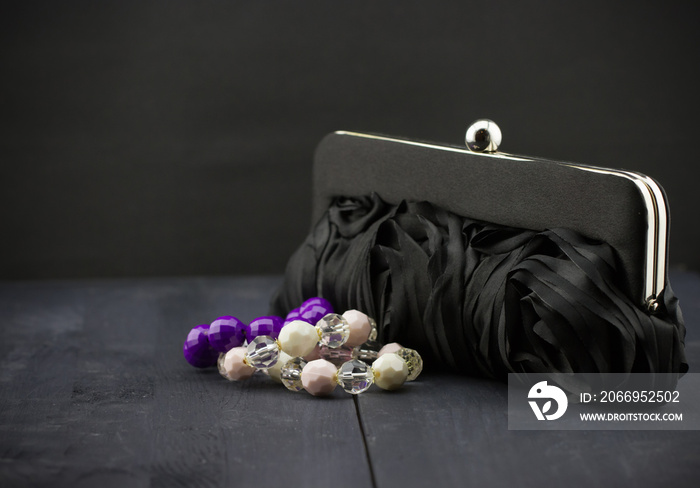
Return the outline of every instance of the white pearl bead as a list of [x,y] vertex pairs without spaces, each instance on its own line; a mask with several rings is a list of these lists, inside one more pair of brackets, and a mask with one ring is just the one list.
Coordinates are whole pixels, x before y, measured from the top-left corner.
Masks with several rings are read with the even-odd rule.
[[386,353],[373,362],[372,369],[374,372],[374,381],[376,385],[385,390],[394,390],[400,388],[407,379],[409,373],[407,364],[402,358],[395,353]]
[[279,355],[278,360],[274,365],[266,370],[266,371],[273,380],[279,383],[282,383],[281,374],[281,369],[292,357],[283,351],[280,351]]
[[313,351],[319,340],[319,335],[316,328],[307,322],[296,320],[289,323],[283,327],[279,335],[278,340],[281,347],[284,352],[293,357],[304,357]]

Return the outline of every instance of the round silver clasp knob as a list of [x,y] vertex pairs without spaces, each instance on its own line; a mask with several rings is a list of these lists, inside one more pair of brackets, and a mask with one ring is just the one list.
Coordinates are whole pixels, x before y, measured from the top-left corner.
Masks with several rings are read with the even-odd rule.
[[500,129],[496,123],[488,119],[478,119],[470,125],[466,133],[465,140],[467,148],[474,152],[482,152],[489,153],[496,152],[502,141],[502,134]]

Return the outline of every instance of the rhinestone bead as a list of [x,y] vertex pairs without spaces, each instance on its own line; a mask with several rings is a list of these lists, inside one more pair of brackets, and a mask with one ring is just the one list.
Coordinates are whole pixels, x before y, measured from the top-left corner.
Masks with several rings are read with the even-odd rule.
[[418,352],[412,349],[408,348],[401,348],[396,354],[403,359],[406,363],[409,371],[407,381],[413,381],[419,376],[423,369],[423,361],[421,357]]
[[284,326],[279,335],[279,342],[282,349],[292,357],[302,357],[306,356],[313,351],[319,340],[318,330],[310,324],[301,320],[296,320]]
[[250,343],[259,336],[269,336],[276,340],[283,326],[283,320],[277,316],[263,316],[265,317],[260,317],[250,322],[250,323],[246,328],[246,336],[249,344]]
[[219,356],[218,363],[218,368],[220,375],[230,381],[236,381],[248,379],[254,374],[255,368],[252,367],[245,363],[246,351],[246,347],[234,347],[226,353]]
[[250,365],[259,369],[266,369],[272,366],[277,362],[279,355],[279,348],[277,343],[271,336],[257,336],[247,347],[247,360]]
[[364,362],[355,359],[346,362],[339,367],[337,374],[337,383],[347,392],[353,394],[358,394],[367,390],[373,384],[374,376],[372,369]]
[[325,360],[319,359],[307,363],[303,369],[301,377],[303,386],[306,391],[315,396],[323,396],[330,395],[337,385],[336,379],[337,371],[336,366]]
[[348,321],[349,327],[349,337],[345,344],[352,347],[361,345],[368,340],[371,329],[371,325],[369,321],[369,317],[365,314],[357,310],[347,310],[342,316]]
[[218,352],[213,349],[210,344],[208,338],[208,331],[210,326],[207,324],[197,326],[190,330],[183,345],[183,354],[188,363],[197,368],[206,368],[217,364]]
[[331,348],[325,345],[321,345],[319,349],[319,357],[331,362],[335,365],[338,366],[354,358],[354,348],[345,345],[337,348]]
[[394,390],[400,388],[407,379],[408,375],[408,367],[405,361],[395,353],[385,353],[373,363],[372,368],[374,375],[374,381],[376,385],[385,390]]
[[296,358],[292,358],[283,365],[280,372],[280,377],[284,386],[291,391],[297,392],[303,389],[302,378],[301,380],[302,371],[307,363],[304,359],[298,357]]
[[212,348],[219,352],[224,353],[232,348],[242,346],[245,340],[245,324],[234,316],[222,316],[213,321],[209,328],[208,338]]
[[316,325],[321,333],[321,343],[330,347],[335,348],[339,347],[346,343],[349,337],[349,325],[346,319],[341,315],[332,313],[326,315],[318,321]]

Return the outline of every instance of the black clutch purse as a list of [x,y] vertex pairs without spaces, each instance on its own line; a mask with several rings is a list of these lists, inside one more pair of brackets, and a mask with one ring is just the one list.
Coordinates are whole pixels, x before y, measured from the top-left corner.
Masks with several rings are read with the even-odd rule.
[[651,178],[634,172],[496,153],[501,131],[491,121],[481,120],[467,131],[467,148],[363,133],[337,132],[324,137],[316,152],[314,166],[313,229],[288,263],[284,282],[272,300],[273,313],[281,315],[311,296],[323,296],[338,309],[361,309],[377,320],[379,339],[385,343],[395,341],[420,351],[427,360],[461,372],[504,379],[509,372],[608,373],[648,372],[685,373],[688,368],[684,353],[685,330],[679,306],[667,280],[668,206],[662,188]]

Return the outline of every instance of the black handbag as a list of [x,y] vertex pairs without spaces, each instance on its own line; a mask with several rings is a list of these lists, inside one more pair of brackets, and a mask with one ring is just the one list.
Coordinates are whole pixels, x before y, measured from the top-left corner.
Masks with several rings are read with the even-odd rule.
[[494,150],[501,133],[491,121],[478,121],[467,134],[469,148],[364,133],[336,132],[324,137],[317,149],[314,162],[313,228],[288,263],[283,284],[271,301],[273,312],[281,316],[310,296],[324,296],[338,309],[361,309],[376,319],[381,342],[395,342],[419,350],[429,364],[439,364],[461,372],[504,379],[509,372],[608,373],[648,372],[683,373],[688,369],[684,353],[685,328],[679,306],[667,279],[668,205],[663,189],[651,178],[634,172],[478,150]]

